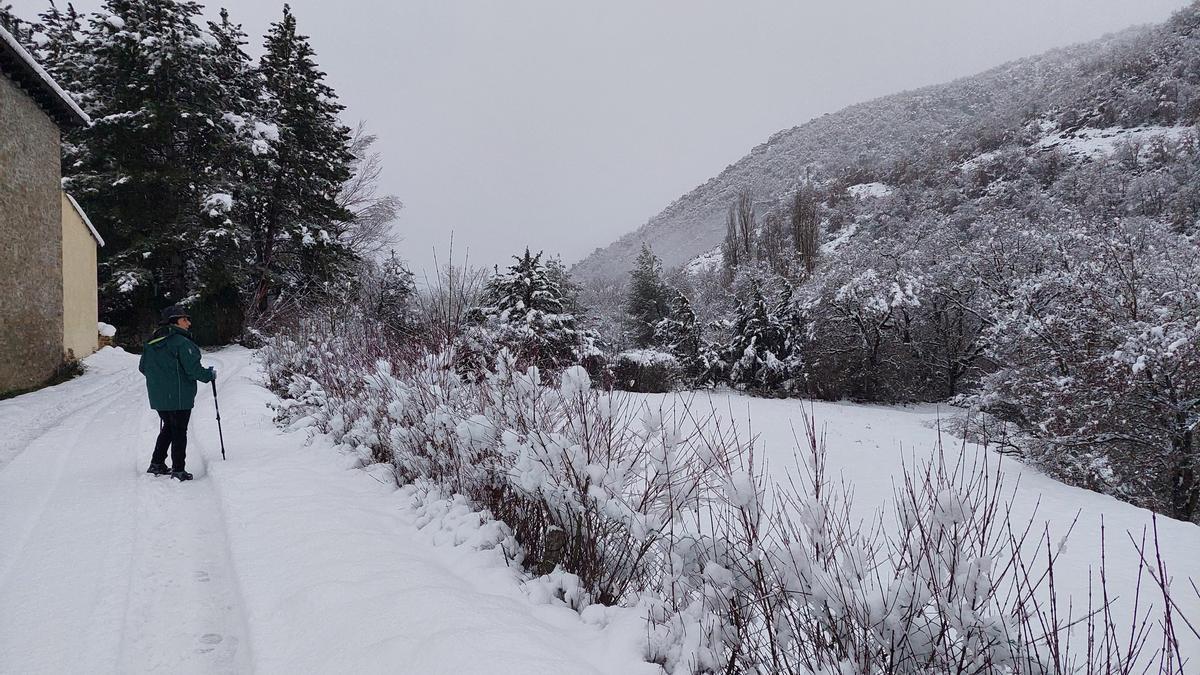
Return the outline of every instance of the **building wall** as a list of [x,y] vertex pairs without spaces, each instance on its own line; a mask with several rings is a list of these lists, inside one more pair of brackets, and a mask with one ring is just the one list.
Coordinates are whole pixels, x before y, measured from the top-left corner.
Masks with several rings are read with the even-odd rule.
[[63,192],[61,198],[62,219],[63,319],[64,329],[63,344],[76,358],[81,359],[93,353],[98,347],[97,241]]
[[63,310],[60,136],[58,128],[27,94],[0,73],[0,392],[35,386],[45,381],[63,360]]

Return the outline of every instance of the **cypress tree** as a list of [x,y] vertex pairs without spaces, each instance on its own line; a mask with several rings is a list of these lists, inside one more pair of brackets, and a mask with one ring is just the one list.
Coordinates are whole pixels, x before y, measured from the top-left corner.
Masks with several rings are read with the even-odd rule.
[[662,279],[662,264],[647,244],[643,243],[642,249],[631,272],[631,280],[626,302],[627,320],[635,345],[643,348],[656,346],[655,330],[659,322],[669,315],[669,290]]

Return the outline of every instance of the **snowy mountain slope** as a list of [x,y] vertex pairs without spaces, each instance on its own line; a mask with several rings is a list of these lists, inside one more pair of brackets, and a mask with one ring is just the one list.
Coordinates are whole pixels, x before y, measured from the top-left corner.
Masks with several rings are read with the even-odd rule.
[[[740,191],[752,193],[761,213],[774,207],[807,177],[822,186],[885,183],[888,173],[905,174],[927,184],[948,180],[942,176],[961,167],[962,163],[1014,140],[1036,151],[1058,145],[1084,127],[1083,137],[1106,135],[1086,130],[1150,125],[1189,126],[1195,115],[1194,91],[1200,57],[1200,41],[1197,37],[1200,9],[1194,5],[1163,26],[1130,30],[1092,42],[1012,62],[979,75],[861,103],[776,134],[713,178],[675,201],[641,227],[577,263],[572,272],[582,279],[620,279],[628,271],[643,242],[649,243],[668,268],[680,266],[718,245],[724,236],[727,211]],[[1027,126],[1048,121],[1038,137],[1028,138]]]
[[220,372],[224,432],[230,460],[220,461],[210,393],[201,388],[190,436],[189,467],[199,480],[183,484],[142,474],[157,427],[132,355],[108,348],[88,359],[89,372],[75,381],[0,403],[0,423],[23,419],[22,433],[0,438],[0,502],[0,671],[18,673],[100,672],[185,673],[407,672],[412,673],[654,673],[657,668],[641,662],[638,639],[645,628],[633,613],[600,629],[536,588],[527,590],[498,549],[475,551],[470,544],[487,539],[479,521],[426,499],[418,509],[415,492],[389,488],[319,440],[309,445],[306,432],[281,433],[273,424],[270,394],[256,385],[258,373],[249,350],[229,349],[204,356]]

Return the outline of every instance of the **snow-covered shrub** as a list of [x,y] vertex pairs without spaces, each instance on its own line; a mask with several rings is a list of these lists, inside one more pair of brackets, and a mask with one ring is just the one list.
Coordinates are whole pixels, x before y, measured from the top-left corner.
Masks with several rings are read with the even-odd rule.
[[[1003,479],[984,453],[943,456],[909,468],[897,485],[892,509],[865,521],[851,516],[850,486],[834,486],[825,473],[824,449],[811,419],[806,420],[801,472],[789,486],[767,486],[750,442],[714,415],[706,417],[685,398],[654,408],[623,394],[599,391],[583,367],[569,367],[554,381],[502,350],[482,377],[463,377],[454,351],[396,352],[377,342],[367,325],[312,320],[296,338],[275,337],[262,351],[268,382],[281,395],[280,416],[294,428],[311,427],[374,460],[389,463],[398,482],[424,493],[438,492],[418,524],[452,545],[469,544],[541,572],[530,593],[581,609],[592,603],[634,607],[648,618],[646,655],[672,673],[978,673],[1133,672],[1137,665],[1182,674],[1173,626],[1187,626],[1169,601],[1164,570],[1150,566],[1142,583],[1163,600],[1136,606],[1132,618],[1113,619],[1111,606],[1070,607],[1054,596],[1054,565],[1061,544],[1032,523],[1009,520]],[[1102,581],[1093,597],[1109,597]]]
[[1200,268],[1194,243],[1136,219],[1104,226],[1038,233],[1042,246],[1036,258],[1037,272],[1012,282],[1010,290],[995,299],[994,319],[985,332],[990,356],[999,366],[982,380],[982,390],[971,401],[1006,424],[1021,454],[1061,480],[1111,494],[1183,520],[1200,518],[1200,476],[1195,429],[1200,422]]
[[622,352],[614,356],[611,368],[614,387],[625,391],[638,392],[658,393],[671,391],[682,378],[683,372],[678,359],[672,354],[651,349],[635,349]]
[[[983,452],[973,457],[965,451],[952,461],[939,451],[929,460],[907,468],[896,487],[891,513],[864,521],[852,515],[849,485],[834,486],[826,475],[824,448],[810,419],[806,422],[807,447],[801,448],[802,470],[790,488],[768,488],[750,450],[728,435],[715,444],[710,469],[717,498],[695,523],[696,529],[672,537],[660,595],[649,606],[648,657],[672,673],[768,672],[773,673],[950,673],[1185,672],[1174,626],[1188,626],[1171,601],[1163,570],[1140,569],[1137,580],[1157,596],[1116,621],[1105,599],[1122,589],[1107,588],[1103,571],[1088,606],[1075,606],[1055,595],[1056,560],[1065,542],[1029,521],[1010,520],[1004,478]],[[1154,566],[1155,549],[1143,545],[1138,551]]]

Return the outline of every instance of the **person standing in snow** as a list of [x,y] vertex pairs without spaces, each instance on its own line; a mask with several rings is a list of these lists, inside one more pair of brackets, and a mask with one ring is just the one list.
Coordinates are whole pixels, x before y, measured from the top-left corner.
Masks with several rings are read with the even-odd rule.
[[[150,407],[158,412],[162,424],[147,473],[158,475],[168,474],[181,481],[190,480],[194,477],[185,470],[187,431],[197,389],[197,382],[213,382],[216,376],[215,368],[202,366],[200,352],[189,330],[191,322],[186,312],[179,305],[173,305],[162,310],[160,326],[144,345],[139,364],[139,371],[145,374]],[[171,451],[172,464],[169,469],[165,463],[168,447]]]

